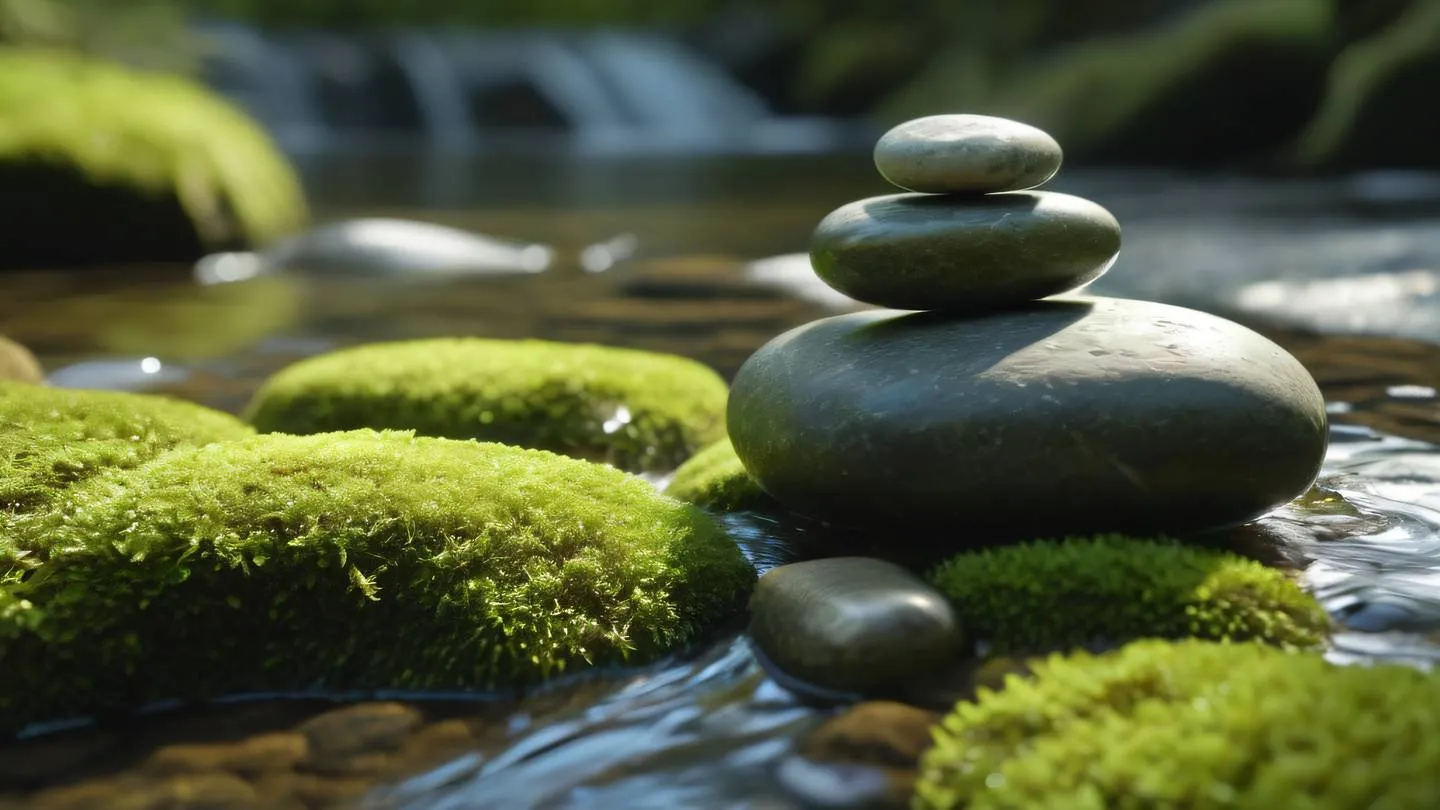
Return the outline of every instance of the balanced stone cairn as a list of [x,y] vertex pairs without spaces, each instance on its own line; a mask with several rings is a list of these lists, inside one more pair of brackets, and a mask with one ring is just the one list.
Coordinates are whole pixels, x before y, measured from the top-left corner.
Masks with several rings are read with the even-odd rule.
[[1062,149],[1047,133],[1021,123],[981,115],[940,115],[903,123],[882,136],[874,151],[878,169],[905,192],[848,203],[825,217],[814,234],[810,259],[819,278],[842,293],[880,308],[813,321],[776,337],[747,360],[733,382],[728,409],[730,438],[744,466],[766,492],[795,511],[849,526],[916,529],[896,541],[959,551],[975,542],[1113,531],[1154,534],[1202,531],[1244,523],[1304,493],[1318,473],[1328,440],[1323,397],[1309,372],[1281,347],[1243,326],[1209,314],[1159,303],[1075,294],[1110,268],[1121,246],[1120,225],[1106,209],[1084,198],[1034,189],[1056,175]]

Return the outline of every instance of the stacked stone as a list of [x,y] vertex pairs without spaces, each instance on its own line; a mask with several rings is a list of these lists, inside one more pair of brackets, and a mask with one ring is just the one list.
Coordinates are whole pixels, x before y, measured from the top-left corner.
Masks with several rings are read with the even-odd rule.
[[1113,531],[1177,534],[1243,523],[1303,493],[1315,479],[1326,447],[1327,429],[1323,398],[1307,369],[1279,346],[1245,327],[1209,314],[1151,302],[1074,294],[1108,270],[1121,247],[1120,225],[1102,206],[1079,197],[1036,189],[1059,171],[1062,149],[1049,135],[1025,124],[987,116],[943,115],[903,123],[884,135],[874,149],[882,176],[908,192],[847,203],[823,219],[814,234],[810,259],[818,276],[837,291],[883,308],[822,319],[776,337],[744,363],[732,386],[728,416],[730,437],[741,462],[767,493],[795,511],[851,525],[936,528],[910,538],[960,549],[975,540]]

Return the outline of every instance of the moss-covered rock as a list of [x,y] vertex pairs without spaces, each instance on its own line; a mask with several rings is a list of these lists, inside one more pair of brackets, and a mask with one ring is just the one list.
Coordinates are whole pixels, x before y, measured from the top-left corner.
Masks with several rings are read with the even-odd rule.
[[632,349],[533,340],[517,341],[474,338],[450,338],[374,344],[337,351],[297,363],[273,376],[255,396],[246,415],[261,432],[311,433],[362,428],[414,430],[422,435],[494,441],[608,463],[629,471],[669,471],[699,449],[723,437],[727,385],[712,369],[686,358]]
[[955,603],[960,623],[999,652],[1048,651],[1092,644],[1118,644],[1140,638],[1181,638],[1257,640],[1283,646],[1311,648],[1325,641],[1331,620],[1316,600],[1301,589],[1286,573],[1224,551],[1185,545],[1177,542],[1107,535],[1036,542],[960,554],[932,571],[930,580]]
[[755,574],[733,543],[704,512],[656,493],[646,481],[602,465],[499,444],[417,437],[408,432],[354,432],[308,436],[268,435],[168,453],[137,469],[107,473],[71,488],[51,510],[15,521],[15,542],[40,562],[14,595],[29,600],[32,629],[0,648],[0,660],[28,662],[25,667],[0,667],[0,711],[10,720],[246,690],[321,688],[482,688],[526,685],[582,665],[651,660],[742,608]]
[[947,107],[1023,120],[1052,133],[1065,147],[1067,159],[1125,165],[1138,163],[1193,164],[1266,156],[1283,148],[1319,106],[1333,36],[1330,0],[1211,0],[1153,29],[1095,37],[1045,54],[1034,53],[994,67],[990,74],[972,69],[970,52],[962,48],[939,60],[882,106],[887,119],[901,120]]
[[192,403],[159,396],[119,392],[66,389],[0,381],[0,513],[26,512],[41,508],[67,488],[110,468],[133,468],[170,449],[250,436],[254,430],[233,416]]
[[0,335],[0,380],[8,380],[36,384],[43,382],[44,372],[37,359],[26,347]]
[[304,223],[306,209],[297,178],[265,132],[235,107],[190,80],[177,76],[139,72],[86,56],[39,48],[0,47],[0,180],[7,190],[0,204],[7,235],[0,266],[41,266],[151,260],[191,260],[208,251],[268,242]]
[[1000,692],[982,691],[976,701],[960,703],[937,731],[935,746],[924,755],[914,803],[916,810],[1142,807],[1264,809],[1287,807],[1341,809],[1432,807],[1440,803],[1440,741],[1433,732],[1440,723],[1440,677],[1396,666],[1338,668],[1319,656],[1248,643],[1191,642],[1143,641],[1104,656],[1053,657],[1036,665],[1033,679],[1011,678]]
[[676,470],[665,490],[668,495],[705,508],[723,512],[745,510],[769,510],[783,508],[764,492],[744,468],[729,439],[725,438],[706,447],[696,453]]

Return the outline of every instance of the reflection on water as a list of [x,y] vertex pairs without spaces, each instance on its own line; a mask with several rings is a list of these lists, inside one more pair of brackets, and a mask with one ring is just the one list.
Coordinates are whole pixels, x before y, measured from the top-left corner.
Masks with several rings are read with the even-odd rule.
[[[550,244],[575,253],[624,233],[600,273],[590,266],[520,277],[420,281],[410,277],[283,276],[207,286],[194,285],[188,268],[135,268],[77,278],[48,274],[6,277],[0,303],[0,330],[36,349],[57,383],[169,392],[235,412],[266,375],[302,357],[356,342],[460,334],[590,341],[679,353],[702,360],[729,376],[754,349],[779,332],[849,305],[776,280],[790,265],[750,265],[748,260],[802,250],[810,228],[830,207],[861,194],[816,192],[654,207],[525,210],[491,209],[429,218],[489,233]],[[827,716],[827,710],[800,704],[763,675],[742,638],[732,634],[687,658],[595,683],[557,687],[541,698],[506,707],[492,746],[472,748],[421,774],[403,774],[368,792],[367,808],[574,807],[803,807],[841,799],[860,807],[878,783],[873,772],[805,767],[792,758],[797,740]],[[1297,355],[1322,384],[1334,422],[1330,451],[1317,489],[1247,529],[1251,537],[1280,545],[1274,558],[1309,561],[1304,579],[1343,625],[1329,655],[1339,661],[1393,660],[1427,667],[1440,656],[1440,346],[1391,338],[1321,335],[1257,325]],[[736,515],[726,524],[761,570],[792,559],[809,542],[825,542],[821,529]],[[123,770],[136,756],[113,753],[86,773]],[[196,732],[177,722],[174,740],[192,739]],[[114,750],[125,749],[124,735],[108,731]],[[0,795],[10,786],[0,768]],[[803,782],[810,804],[794,792]]]

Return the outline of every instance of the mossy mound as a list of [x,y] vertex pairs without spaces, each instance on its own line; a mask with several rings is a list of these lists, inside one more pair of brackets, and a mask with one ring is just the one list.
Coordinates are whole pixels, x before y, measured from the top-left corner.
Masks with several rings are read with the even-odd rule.
[[307,215],[298,179],[265,132],[235,107],[194,82],[178,76],[144,73],[78,54],[38,48],[0,47],[0,179],[8,190],[0,210],[8,233],[0,266],[42,266],[152,260],[191,260],[208,251],[267,243],[302,225]]
[[778,503],[765,493],[744,468],[729,439],[725,438],[702,449],[679,467],[665,489],[666,494],[701,507],[722,512],[731,511],[779,508]]
[[44,372],[35,356],[26,347],[0,335],[0,380],[6,380],[37,384],[44,381]]
[[982,690],[976,701],[960,703],[937,730],[935,746],[924,755],[913,805],[917,810],[1069,808],[1221,808],[1244,810],[1299,807],[1335,810],[1440,806],[1440,741],[1433,732],[1440,723],[1440,677],[1394,666],[1338,668],[1318,656],[1247,643],[1192,642],[1143,641],[1104,656],[1053,657],[1036,665],[1032,679],[1010,678],[1001,691]]
[[630,471],[669,471],[697,450],[723,437],[727,384],[712,369],[686,358],[638,350],[583,344],[467,338],[451,338],[372,344],[330,353],[292,365],[267,381],[249,406],[246,417],[262,432],[313,433],[361,428],[413,430],[423,435],[493,441],[603,462]]
[[961,554],[936,567],[929,578],[955,605],[962,624],[998,652],[1036,652],[1096,644],[1118,644],[1141,638],[1180,638],[1256,640],[1283,646],[1310,648],[1323,643],[1331,626],[1327,612],[1285,573],[1227,552],[1166,541],[1108,535],[1035,542]]
[[135,470],[113,471],[72,487],[51,510],[14,521],[15,543],[40,561],[14,595],[29,600],[31,630],[0,646],[0,660],[27,662],[26,666],[0,668],[0,714],[10,721],[250,690],[403,688],[452,689],[520,686],[587,664],[646,661],[693,638],[704,628],[741,610],[755,575],[734,544],[704,512],[659,494],[644,480],[605,466],[509,446],[367,430],[310,436],[268,435],[168,453]]
[[0,381],[0,514],[37,510],[68,488],[106,469],[135,467],[172,448],[247,437],[254,431],[233,416],[192,403],[159,396],[119,392],[66,389]]

